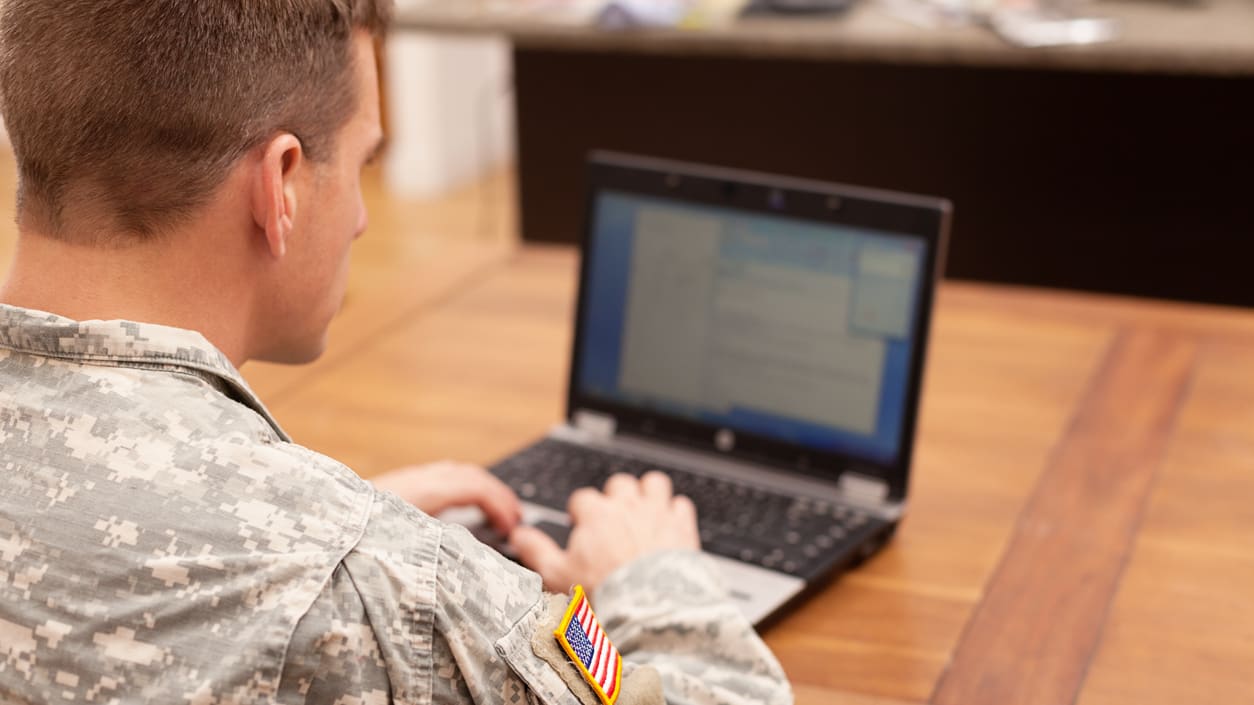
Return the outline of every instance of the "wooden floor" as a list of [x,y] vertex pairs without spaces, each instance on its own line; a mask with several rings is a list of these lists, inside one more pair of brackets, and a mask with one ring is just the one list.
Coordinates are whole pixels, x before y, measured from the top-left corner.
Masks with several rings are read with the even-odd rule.
[[[907,520],[889,548],[831,585],[765,634],[792,678],[800,702],[904,705],[909,703],[1126,705],[1254,702],[1254,335],[1254,312],[947,282],[939,294]],[[375,181],[371,188],[372,230],[359,242],[347,306],[333,328],[332,347],[320,362],[301,369],[249,364],[243,371],[296,440],[339,459],[367,476],[396,465],[449,456],[486,463],[535,438],[562,414],[577,256],[570,249],[520,246],[509,231],[509,174],[437,202],[409,203],[388,199]],[[0,262],[8,261],[12,228],[0,235]],[[494,215],[485,228],[480,214],[486,202]]]

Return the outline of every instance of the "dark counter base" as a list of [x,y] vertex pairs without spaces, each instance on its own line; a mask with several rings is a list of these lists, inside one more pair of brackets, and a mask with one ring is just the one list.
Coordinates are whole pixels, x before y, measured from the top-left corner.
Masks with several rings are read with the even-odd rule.
[[983,68],[856,64],[518,49],[515,54],[522,233],[527,240],[573,242],[582,229],[584,155],[599,148],[944,196],[956,203],[947,277],[1241,305],[1254,302],[1254,168],[1254,78],[1087,73]]

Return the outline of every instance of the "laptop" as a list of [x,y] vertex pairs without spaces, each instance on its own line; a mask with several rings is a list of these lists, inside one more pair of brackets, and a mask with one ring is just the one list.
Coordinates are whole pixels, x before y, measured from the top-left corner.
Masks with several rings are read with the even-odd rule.
[[[951,208],[941,199],[602,152],[589,158],[587,210],[566,420],[537,442],[489,468],[520,495],[525,518],[564,544],[571,528],[564,508],[572,491],[583,486],[601,487],[611,473],[662,470],[697,506],[703,548],[722,570],[731,594],[747,617],[760,628],[835,575],[869,557],[891,537],[904,512],[932,306]],[[457,510],[445,518],[470,524],[481,538],[493,541],[476,510]]]

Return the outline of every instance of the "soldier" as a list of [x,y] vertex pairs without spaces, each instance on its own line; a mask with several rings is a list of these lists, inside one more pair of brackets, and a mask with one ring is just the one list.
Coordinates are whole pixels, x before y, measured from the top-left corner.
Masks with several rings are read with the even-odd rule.
[[[5,0],[0,10],[0,97],[19,166],[18,248],[0,299],[0,702],[309,703],[611,702],[739,703],[791,700],[780,666],[732,604],[698,549],[693,506],[660,475],[612,478],[603,492],[583,490],[570,503],[575,526],[567,551],[519,523],[518,498],[481,469],[447,465],[396,471],[374,487],[340,464],[291,442],[236,371],[249,358],[300,363],[317,357],[344,292],[349,245],[367,227],[358,175],[381,141],[373,40],[385,29],[387,0]],[[431,514],[456,503],[480,505],[538,574],[517,566]],[[585,614],[584,596],[549,596],[578,582],[589,590],[599,622]],[[572,645],[558,648],[558,625]],[[585,651],[597,656],[584,673]]]

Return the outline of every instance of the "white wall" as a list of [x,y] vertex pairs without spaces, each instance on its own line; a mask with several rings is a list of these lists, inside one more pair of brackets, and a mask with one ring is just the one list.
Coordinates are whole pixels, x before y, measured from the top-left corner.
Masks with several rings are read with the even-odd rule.
[[514,148],[512,85],[509,44],[500,38],[394,31],[388,38],[385,81],[388,103],[389,142],[383,169],[388,188],[399,195],[430,198],[472,181],[497,166],[512,161]]

